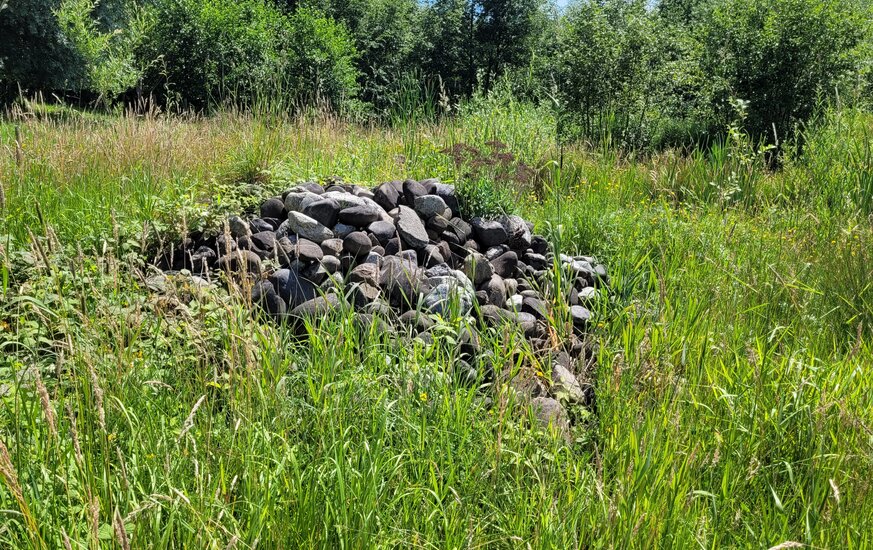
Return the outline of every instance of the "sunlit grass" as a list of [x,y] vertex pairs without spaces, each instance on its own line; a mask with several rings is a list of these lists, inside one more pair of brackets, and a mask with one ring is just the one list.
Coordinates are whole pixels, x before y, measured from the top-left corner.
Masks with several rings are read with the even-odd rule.
[[[863,188],[869,117],[842,113],[811,136],[808,156],[792,156],[779,173],[741,163],[728,151],[638,158],[554,145],[549,117],[519,106],[488,105],[454,120],[392,128],[360,127],[329,117],[274,122],[227,114],[211,119],[134,118],[20,121],[26,159],[18,166],[12,151],[10,124],[3,124],[0,176],[7,200],[0,227],[0,437],[9,451],[9,465],[0,460],[0,545],[15,547],[107,546],[119,543],[120,528],[136,547],[552,547],[768,547],[791,541],[821,548],[865,546],[873,526],[870,480],[873,474],[873,386],[869,379],[873,314],[873,229],[853,191]],[[569,252],[594,253],[611,268],[610,299],[597,305],[596,420],[579,428],[572,446],[532,428],[528,411],[503,381],[483,393],[452,378],[452,353],[398,342],[341,314],[316,323],[305,338],[251,318],[244,300],[216,289],[201,295],[184,284],[165,297],[146,290],[147,269],[137,260],[142,244],[198,224],[208,224],[302,178],[337,176],[362,184],[410,176],[455,181],[466,172],[441,151],[458,142],[480,147],[497,139],[539,175],[510,205]],[[543,366],[509,335],[493,331],[483,343],[504,373]],[[732,169],[750,169],[747,183],[732,192]]]

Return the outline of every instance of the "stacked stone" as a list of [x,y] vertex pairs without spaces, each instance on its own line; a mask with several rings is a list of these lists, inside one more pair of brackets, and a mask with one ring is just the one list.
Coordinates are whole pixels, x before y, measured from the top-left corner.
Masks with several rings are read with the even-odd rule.
[[[490,362],[481,351],[475,326],[515,325],[523,331],[535,350],[555,350],[547,325],[554,318],[548,301],[539,290],[552,285],[554,257],[547,239],[532,233],[532,225],[516,215],[463,220],[454,187],[433,179],[420,181],[410,180],[385,182],[371,190],[356,185],[306,183],[261,203],[258,218],[229,217],[225,231],[215,237],[192,234],[163,261],[165,270],[188,269],[199,275],[221,272],[233,278],[248,274],[252,282],[252,301],[281,323],[325,314],[344,303],[354,308],[363,323],[381,322],[391,332],[401,327],[423,339],[430,340],[431,314],[477,316],[474,324],[458,333],[459,360],[475,380],[483,368],[490,371]],[[561,290],[561,298],[567,302],[575,333],[570,342],[561,342],[565,360],[552,368],[553,387],[533,389],[527,392],[549,423],[561,423],[566,416],[554,395],[559,391],[577,401],[587,401],[571,370],[585,350],[579,335],[585,331],[591,316],[586,306],[595,300],[608,279],[606,269],[591,257],[558,255],[559,264],[573,284]]]
[[[459,206],[454,187],[433,179],[385,182],[372,190],[352,185],[306,183],[265,201],[260,208],[260,216],[249,220],[234,216],[228,220],[229,231],[214,238],[186,239],[187,246],[173,258],[175,268],[185,267],[199,273],[211,270],[233,273],[249,273],[257,278],[251,298],[277,320],[300,317],[329,309],[347,298],[358,311],[387,313],[387,319],[411,311],[446,314],[448,307],[465,316],[476,302],[484,324],[516,323],[532,339],[543,337],[550,314],[548,303],[538,291],[550,278],[553,259],[547,240],[532,233],[532,225],[516,215],[490,220],[476,217],[468,221],[458,216]],[[594,299],[607,277],[606,269],[590,257],[561,255],[560,263],[575,281],[564,293],[575,328],[583,333],[591,315],[585,304]]]

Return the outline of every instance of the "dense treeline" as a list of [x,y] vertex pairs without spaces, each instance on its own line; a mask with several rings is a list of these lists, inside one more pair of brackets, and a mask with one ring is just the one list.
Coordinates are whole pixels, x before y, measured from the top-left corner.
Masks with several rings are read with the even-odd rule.
[[577,0],[562,8],[542,0],[83,0],[15,0],[0,10],[0,85],[6,101],[39,91],[101,106],[150,101],[167,110],[207,111],[220,105],[279,105],[293,110],[315,105],[356,117],[390,120],[413,110],[449,114],[461,100],[477,93],[498,93],[554,108],[564,138],[608,139],[622,147],[647,148],[705,142],[732,123],[741,123],[752,135],[770,143],[783,142],[830,100],[863,102],[871,95],[870,5],[864,0]]

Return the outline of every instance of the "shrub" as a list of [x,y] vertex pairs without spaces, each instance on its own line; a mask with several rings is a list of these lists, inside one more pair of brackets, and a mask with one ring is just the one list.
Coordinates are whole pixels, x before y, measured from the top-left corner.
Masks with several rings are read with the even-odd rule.
[[0,32],[0,80],[9,93],[17,95],[17,86],[45,90],[73,88],[81,85],[85,73],[83,60],[73,44],[69,42],[61,31],[53,11],[60,5],[60,0],[17,0],[6,2],[0,0]]
[[713,87],[713,108],[715,116],[724,124],[732,117],[730,98],[738,98],[749,102],[747,129],[754,137],[783,141],[792,135],[797,124],[808,120],[814,113],[819,102],[832,96],[845,78],[858,68],[859,60],[854,50],[862,38],[864,19],[853,0],[728,0],[715,6],[703,30],[704,54],[704,69]]
[[272,5],[260,0],[159,0],[154,12],[152,25],[139,57],[150,64],[146,74],[147,90],[170,102],[177,101],[179,106],[201,109],[217,103],[250,104],[266,94],[266,100],[296,100],[308,102],[322,97],[335,106],[355,94],[354,49],[342,26],[308,9],[300,9],[288,17]]

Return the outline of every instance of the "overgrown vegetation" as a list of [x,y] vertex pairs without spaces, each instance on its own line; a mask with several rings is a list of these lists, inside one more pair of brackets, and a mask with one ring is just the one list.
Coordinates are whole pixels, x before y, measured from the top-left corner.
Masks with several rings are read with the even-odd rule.
[[39,93],[75,99],[82,105],[144,106],[146,101],[166,112],[209,112],[229,107],[256,110],[302,111],[314,107],[381,123],[395,123],[417,117],[453,116],[469,97],[497,92],[550,109],[564,141],[584,140],[627,150],[657,151],[676,146],[707,146],[724,137],[724,129],[736,119],[735,102],[748,102],[746,130],[754,140],[780,146],[794,140],[797,130],[839,98],[844,104],[865,105],[871,100],[871,5],[858,0],[659,0],[574,0],[561,9],[545,0],[438,0],[424,4],[410,0],[310,0],[299,2],[204,0],[67,0],[13,2],[0,12],[0,79],[7,102]]
[[[410,124],[400,128],[362,127],[331,116],[267,121],[229,112],[207,119],[134,117],[18,120],[22,154],[0,156],[5,203],[0,225],[0,511],[0,544],[11,547],[120,546],[403,546],[774,546],[789,542],[816,547],[865,545],[872,528],[869,491],[873,389],[864,375],[871,363],[873,233],[868,220],[872,116],[852,108],[830,112],[805,135],[803,155],[788,148],[782,170],[773,172],[742,132],[706,152],[657,154],[643,160],[577,145],[554,145],[555,120],[532,108],[492,97],[466,105],[452,122]],[[507,333],[486,333],[484,342],[504,376],[485,391],[467,387],[449,376],[454,358],[421,347],[392,345],[383,334],[364,332],[344,313],[317,322],[301,342],[277,326],[252,319],[244,299],[178,279],[165,288],[152,288],[141,254],[145,243],[206,226],[299,179],[335,175],[360,183],[432,175],[457,183],[476,177],[475,195],[530,218],[566,252],[593,251],[611,267],[611,298],[597,306],[596,414],[577,431],[572,445],[532,428],[526,406],[515,399],[508,379],[519,367],[547,377],[550,371]],[[15,152],[13,124],[0,126],[4,150]],[[508,185],[507,175],[525,165],[532,175]]]

